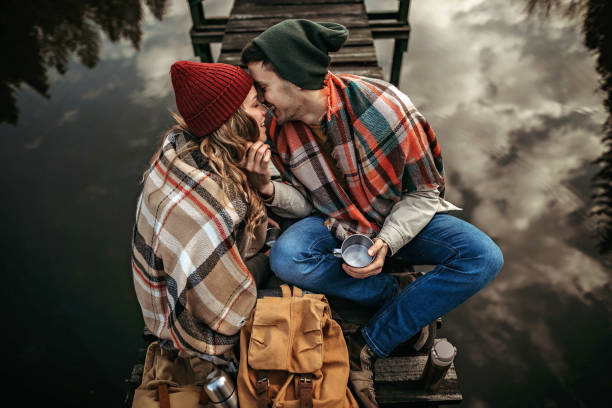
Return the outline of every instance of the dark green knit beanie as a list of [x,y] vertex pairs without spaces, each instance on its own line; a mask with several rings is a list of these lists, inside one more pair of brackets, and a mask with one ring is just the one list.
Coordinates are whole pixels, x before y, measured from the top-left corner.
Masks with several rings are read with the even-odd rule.
[[304,19],[287,19],[269,28],[253,39],[253,43],[260,47],[282,77],[303,89],[321,89],[331,61],[328,53],[339,50],[348,38],[348,30],[343,25],[327,22],[317,23]]

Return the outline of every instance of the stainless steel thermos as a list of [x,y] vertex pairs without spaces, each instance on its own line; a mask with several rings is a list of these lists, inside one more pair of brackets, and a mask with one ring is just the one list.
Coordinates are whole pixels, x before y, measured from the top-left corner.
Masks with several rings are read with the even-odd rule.
[[436,339],[431,349],[424,369],[422,378],[425,390],[430,391],[437,391],[443,378],[444,378],[456,354],[456,348],[448,341],[440,339]]
[[234,383],[229,374],[222,370],[216,367],[207,375],[204,389],[214,407],[222,408],[238,408],[238,398]]

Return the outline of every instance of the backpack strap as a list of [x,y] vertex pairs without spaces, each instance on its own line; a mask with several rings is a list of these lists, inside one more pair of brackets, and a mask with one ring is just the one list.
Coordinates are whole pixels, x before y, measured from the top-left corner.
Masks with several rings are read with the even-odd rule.
[[300,408],[313,408],[313,395],[312,378],[312,374],[300,374],[298,381],[298,396],[300,403]]
[[158,394],[159,404],[160,408],[170,408],[170,403],[168,391],[168,385],[165,383],[160,383],[157,388]]
[[282,293],[282,297],[291,297],[291,288],[286,284],[282,284],[281,287]]
[[302,288],[296,287],[298,286],[293,286],[293,296],[296,297],[303,297],[303,293],[301,289]]
[[270,405],[269,391],[268,393],[269,387],[269,380],[267,375],[265,371],[257,371],[256,374],[257,379],[256,383],[257,403],[257,408],[266,408]]

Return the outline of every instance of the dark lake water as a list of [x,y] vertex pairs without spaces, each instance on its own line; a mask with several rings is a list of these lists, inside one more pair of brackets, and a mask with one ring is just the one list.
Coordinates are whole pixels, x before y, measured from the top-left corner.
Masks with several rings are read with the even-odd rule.
[[[496,0],[413,2],[410,13],[413,32],[403,64],[400,86],[430,121],[439,138],[448,174],[447,198],[465,209],[460,215],[491,235],[502,248],[506,263],[496,281],[445,317],[440,334],[458,346],[456,365],[466,407],[533,406],[595,406],[612,384],[608,367],[612,362],[612,260],[598,254],[592,235],[592,222],[587,216],[593,161],[603,152],[601,127],[605,119],[593,55],[583,46],[579,23],[553,14],[548,19],[527,17],[523,2]],[[168,1],[165,16],[159,21],[144,5],[139,50],[129,40],[112,41],[107,34],[100,35],[99,61],[87,69],[75,54],[69,54],[65,74],[49,69],[48,99],[25,84],[16,92],[17,124],[0,124],[3,198],[0,206],[3,286],[8,362],[4,370],[15,378],[6,390],[22,389],[23,405],[53,404],[60,406],[120,406],[127,378],[141,343],[142,320],[133,290],[129,258],[130,240],[140,176],[163,131],[172,124],[167,109],[175,109],[168,73],[172,61],[194,58],[189,35],[191,21],[185,0]],[[378,56],[388,78],[392,43],[388,41],[376,41]],[[232,3],[219,0],[205,2],[208,15],[227,15]],[[395,1],[368,1],[369,11],[396,5]],[[11,58],[2,62],[28,69],[27,59]],[[108,11],[134,16],[119,6]]]

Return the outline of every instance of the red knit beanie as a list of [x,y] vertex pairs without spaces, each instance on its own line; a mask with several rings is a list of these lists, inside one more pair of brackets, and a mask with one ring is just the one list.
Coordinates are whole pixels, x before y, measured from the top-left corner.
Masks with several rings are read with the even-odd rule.
[[170,73],[175,95],[176,106],[179,112],[195,136],[202,137],[217,129],[232,116],[243,102],[251,88],[253,80],[244,70],[237,66],[220,63],[202,63],[187,61],[178,61],[171,66]]

